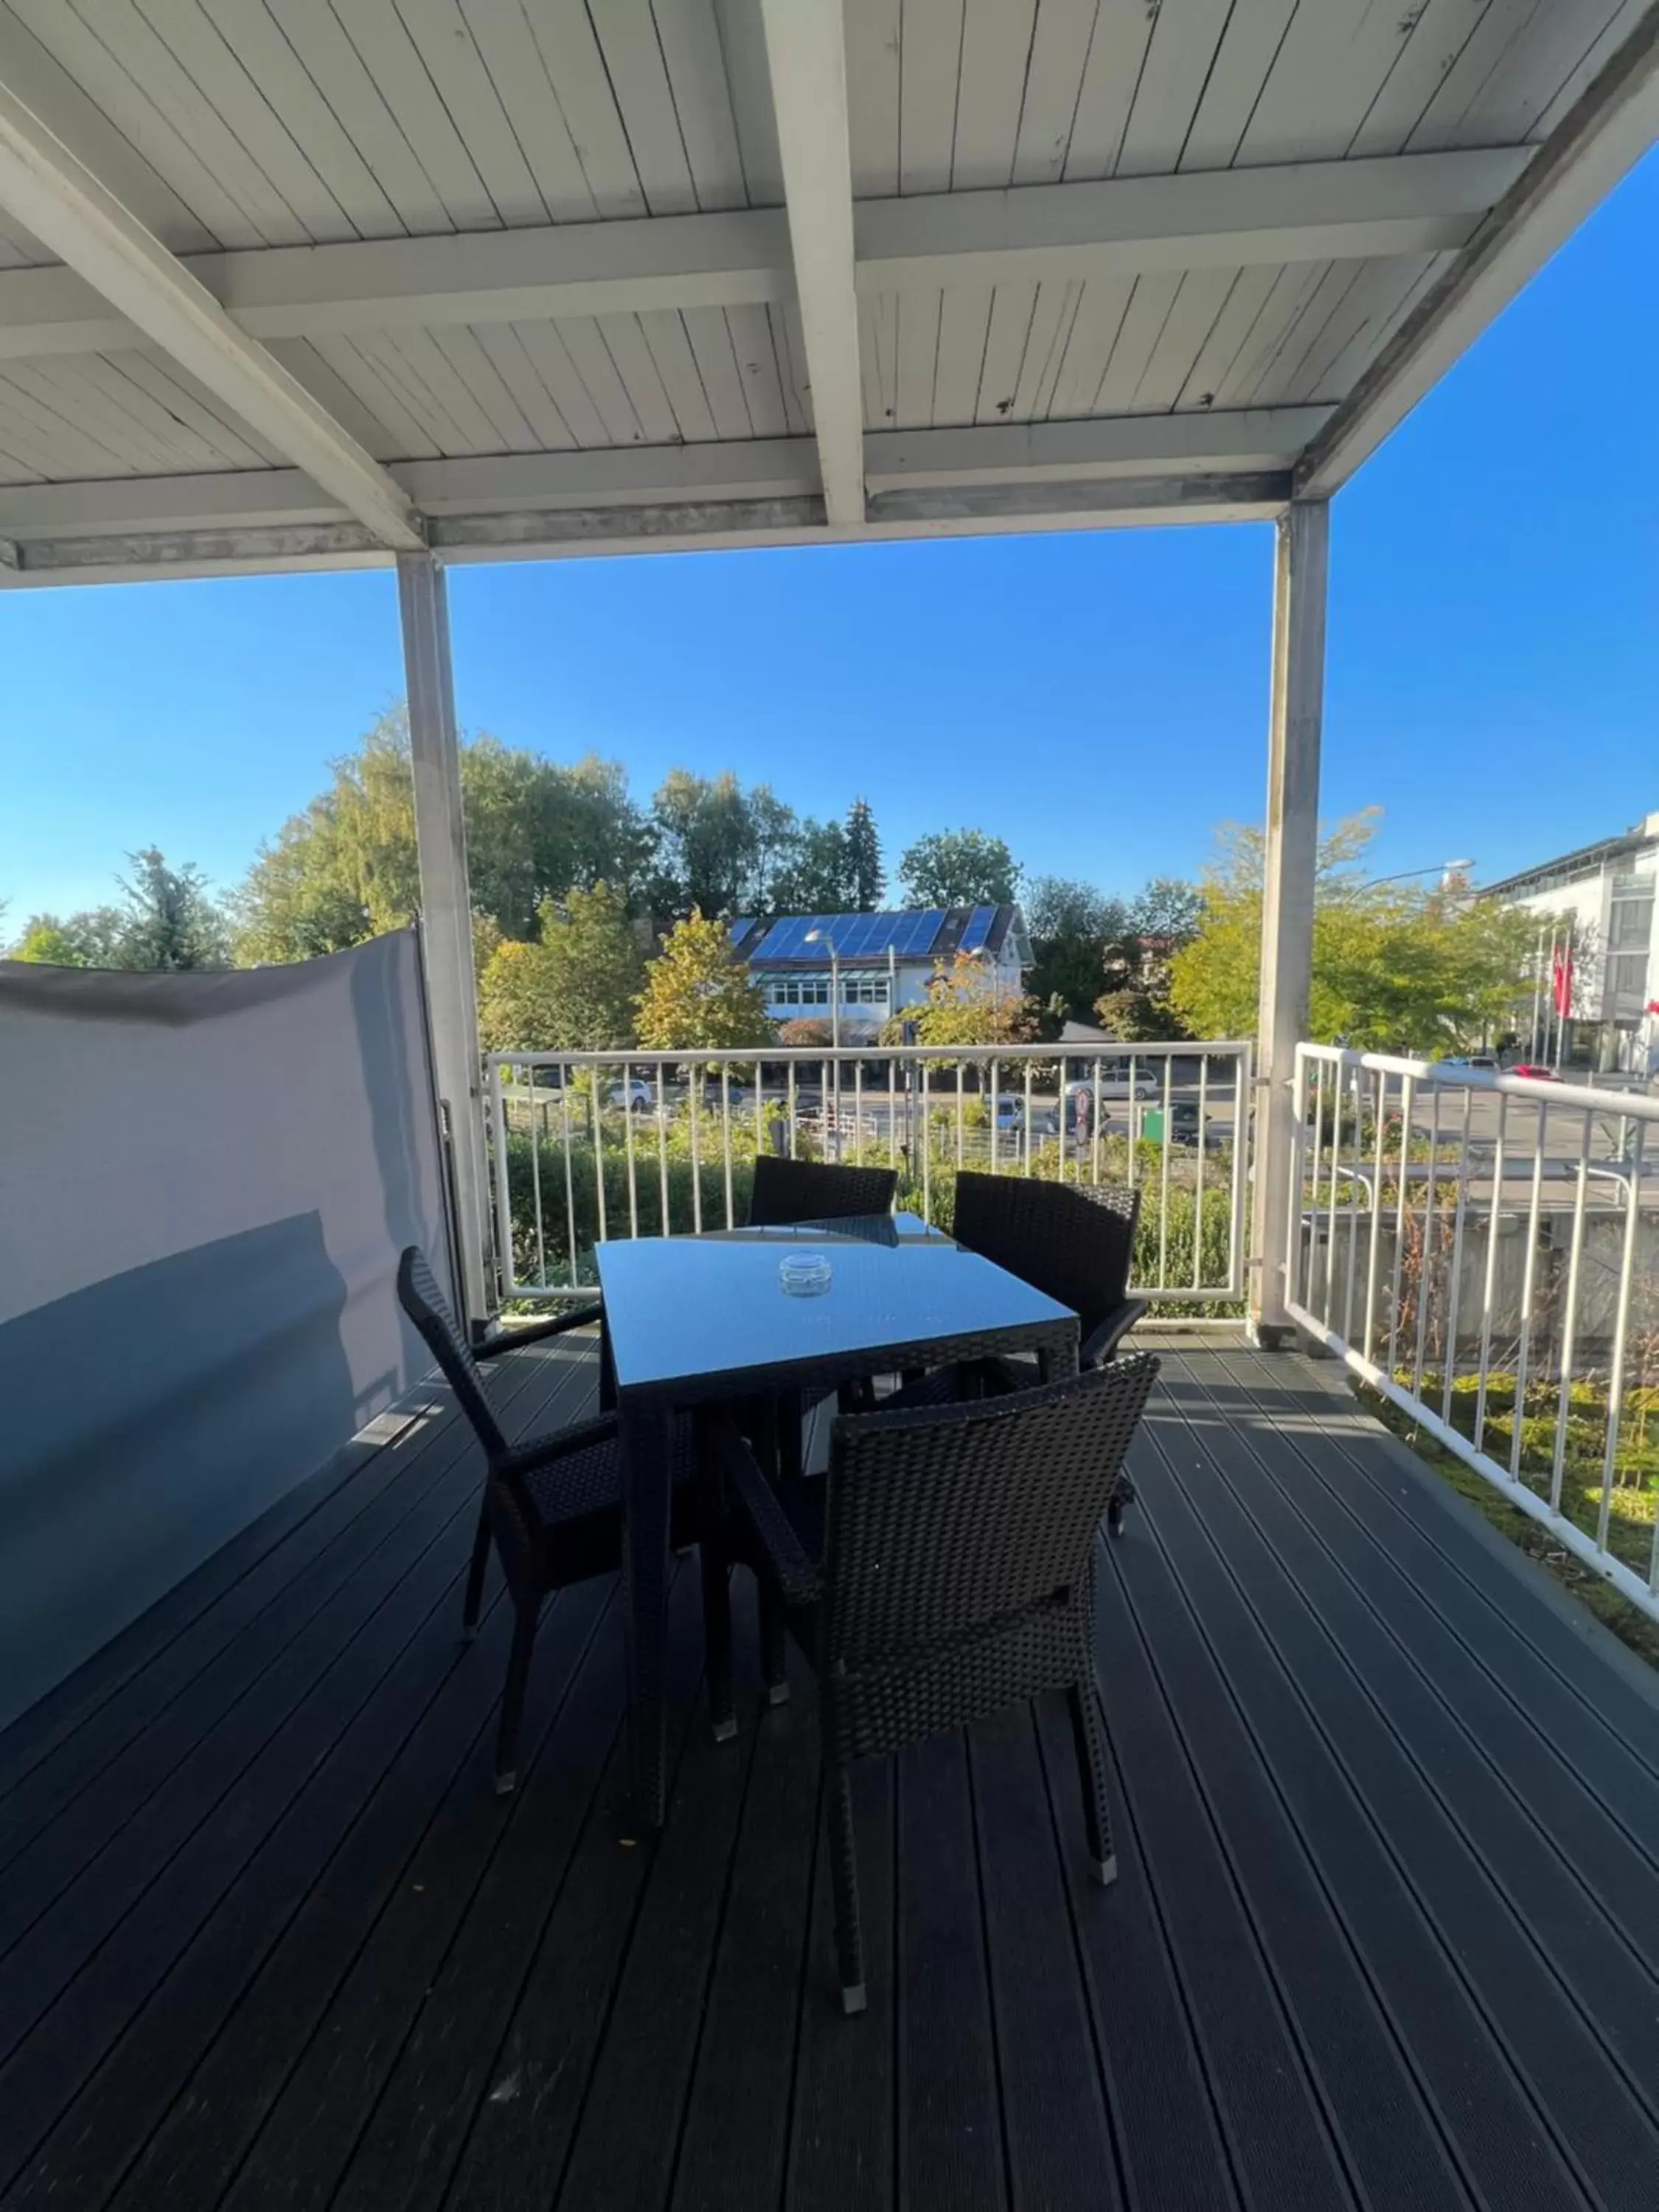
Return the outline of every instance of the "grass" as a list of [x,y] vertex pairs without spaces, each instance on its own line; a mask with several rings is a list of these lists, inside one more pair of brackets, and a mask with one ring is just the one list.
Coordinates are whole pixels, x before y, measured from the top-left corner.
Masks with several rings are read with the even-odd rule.
[[[1655,1668],[1659,1668],[1659,1623],[1622,1596],[1596,1571],[1560,1544],[1548,1528],[1512,1504],[1483,1475],[1420,1428],[1408,1413],[1364,1385],[1356,1384],[1356,1394],[1367,1409],[1503,1535],[1540,1565],[1626,1646]],[[1649,1482],[1615,1488],[1608,1545],[1616,1556],[1645,1573],[1656,1508],[1656,1485]],[[1583,1528],[1587,1506],[1591,1527],[1601,1502],[1600,1481],[1586,1481],[1570,1459],[1561,1499],[1568,1517]],[[1460,1378],[1454,1389],[1454,1426],[1465,1427],[1456,1417],[1462,1386],[1467,1382],[1472,1421],[1473,1378]],[[1487,1430],[1495,1445],[1497,1424],[1490,1417],[1492,1395],[1489,1387]],[[1541,1480],[1523,1468],[1523,1480],[1538,1490]],[[1501,1444],[1492,1455],[1508,1450],[1507,1423]]]

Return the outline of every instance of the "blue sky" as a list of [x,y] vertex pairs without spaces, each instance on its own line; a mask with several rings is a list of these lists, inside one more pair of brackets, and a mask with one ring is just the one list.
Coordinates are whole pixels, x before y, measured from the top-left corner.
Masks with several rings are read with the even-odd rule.
[[[452,573],[455,666],[463,723],[568,759],[592,748],[623,758],[641,798],[673,763],[767,781],[803,811],[839,811],[857,792],[872,799],[890,858],[926,829],[973,823],[1003,834],[1029,872],[1076,874],[1126,890],[1152,873],[1197,872],[1218,820],[1261,813],[1272,533],[1263,526],[468,568]],[[1650,398],[1659,302],[1645,277],[1659,222],[1659,157],[1650,157],[1334,503],[1323,811],[1384,807],[1376,866],[1403,870],[1468,854],[1488,878],[1618,829],[1659,803],[1659,440]],[[31,911],[103,902],[127,850],[149,842],[232,884],[266,836],[322,785],[325,766],[402,688],[394,588],[385,574],[58,590],[0,595],[5,751],[0,811],[0,890],[13,928]]]

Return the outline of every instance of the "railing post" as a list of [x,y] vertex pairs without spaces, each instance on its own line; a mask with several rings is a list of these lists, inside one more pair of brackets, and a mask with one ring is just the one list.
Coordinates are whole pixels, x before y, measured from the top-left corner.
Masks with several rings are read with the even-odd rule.
[[438,1093],[445,1107],[451,1136],[461,1294],[470,1324],[483,1325],[493,1305],[486,1265],[486,1174],[479,1042],[468,875],[444,574],[434,556],[423,551],[398,555],[399,599],[406,676],[428,1008]]
[[1268,769],[1262,907],[1249,1313],[1251,1334],[1258,1343],[1280,1343],[1290,1331],[1286,1304],[1295,1136],[1295,1047],[1307,1030],[1310,990],[1323,690],[1328,509],[1324,501],[1294,501],[1278,523],[1273,602]]

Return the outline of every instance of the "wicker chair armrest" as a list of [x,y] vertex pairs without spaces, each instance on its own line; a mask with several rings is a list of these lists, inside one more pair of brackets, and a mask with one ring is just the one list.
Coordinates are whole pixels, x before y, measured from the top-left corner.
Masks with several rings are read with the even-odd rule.
[[793,1526],[742,1436],[729,1420],[722,1419],[713,1426],[713,1443],[730,1500],[758,1547],[763,1566],[775,1582],[787,1604],[805,1606],[817,1601],[822,1592],[819,1568],[809,1557]]
[[604,1310],[602,1304],[592,1304],[521,1329],[498,1331],[473,1348],[475,1359],[488,1359],[507,1351],[533,1345],[565,1333],[601,1321]]
[[1122,1338],[1148,1311],[1148,1301],[1133,1297],[1127,1300],[1089,1335],[1079,1348],[1079,1366],[1084,1369],[1102,1365],[1113,1357]]
[[616,1415],[605,1414],[591,1420],[521,1441],[492,1462],[491,1474],[510,1479],[535,1472],[575,1451],[616,1438],[619,1431]]

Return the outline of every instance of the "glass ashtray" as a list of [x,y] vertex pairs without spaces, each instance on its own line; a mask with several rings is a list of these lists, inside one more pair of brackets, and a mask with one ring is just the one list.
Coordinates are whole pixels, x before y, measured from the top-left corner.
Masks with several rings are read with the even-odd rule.
[[781,1287],[787,1294],[800,1297],[817,1296],[828,1291],[832,1281],[832,1266],[828,1255],[821,1252],[800,1251],[789,1254],[779,1262],[779,1273]]

